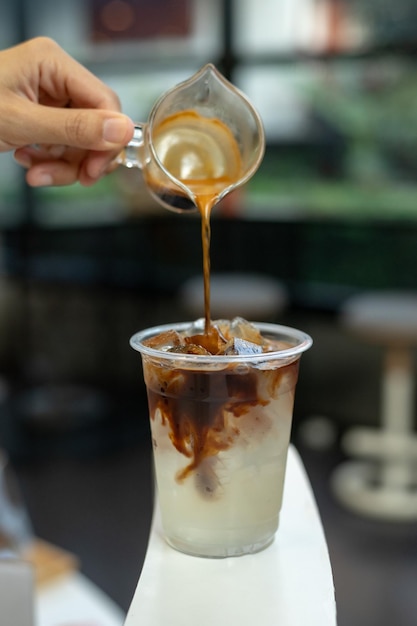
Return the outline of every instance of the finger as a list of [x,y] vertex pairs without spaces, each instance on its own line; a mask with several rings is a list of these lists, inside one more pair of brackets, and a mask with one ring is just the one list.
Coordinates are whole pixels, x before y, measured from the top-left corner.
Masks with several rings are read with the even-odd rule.
[[[72,179],[78,170],[78,181],[85,186],[91,186],[106,174],[113,172],[118,166],[116,159],[118,152],[95,152],[89,153],[85,151],[57,145],[47,146],[41,146],[35,147],[29,146],[16,150],[14,156],[16,162],[27,169],[33,169],[28,180],[32,186],[40,186],[58,184],[63,184],[63,180]],[[66,177],[61,176],[64,170]],[[64,168],[60,162],[66,163]]]
[[79,168],[88,155],[88,151],[61,145],[38,145],[36,146],[28,146],[15,151],[14,156],[17,163],[28,169],[38,165],[42,165],[46,168],[54,164],[64,163],[71,166],[75,171]]
[[[70,150],[74,153],[74,149],[70,149],[66,146],[62,145],[41,145],[39,144],[35,146],[24,146],[23,148],[19,148],[14,151],[14,158],[17,163],[25,168],[29,168],[34,164],[54,160],[58,160],[62,158],[65,160],[71,160],[71,156],[68,154]],[[85,155],[87,151],[83,151],[83,155]],[[78,151],[80,155],[82,151]],[[74,154],[72,157],[74,161]],[[80,159],[84,157],[79,157]]]
[[[120,112],[120,104],[118,96],[109,87],[66,52],[54,41],[47,37],[37,37],[20,44],[4,52],[8,67],[15,70],[14,81],[19,87],[19,91],[29,100],[35,100],[48,106],[61,102],[61,107],[70,102],[74,108],[106,109]],[[26,67],[24,75],[18,70],[22,67]]]
[[26,148],[21,148],[14,151],[14,159],[18,164],[26,169],[27,169],[31,166],[33,162],[31,154],[29,153],[28,152]]
[[93,185],[105,176],[115,171],[119,165],[115,159],[114,159],[107,163],[105,169],[99,174],[92,176],[88,173],[88,170],[85,166],[85,162],[82,163],[78,174],[78,181],[81,185],[85,186],[89,186]]
[[13,103],[13,119],[19,119],[19,124],[11,125],[3,125],[0,119],[0,129],[3,140],[15,148],[35,143],[40,144],[68,145],[74,147],[97,151],[120,150],[131,140],[134,130],[134,124],[127,116],[106,110],[78,109],[50,107],[28,102],[16,96]]
[[36,164],[30,167],[26,174],[26,180],[29,185],[33,187],[56,186],[70,185],[78,181],[80,166],[79,162],[68,162],[60,160],[60,161],[44,162],[40,164]]
[[[16,150],[14,156],[17,163],[27,169],[33,168],[36,165],[44,165],[42,173],[46,173],[46,167],[49,173],[54,174],[55,170],[49,172],[51,163],[57,161],[63,161],[72,165],[75,172],[78,167],[78,172],[79,182],[84,185],[90,185],[97,181],[104,175],[113,172],[118,166],[116,159],[118,152],[89,152],[64,146],[51,146],[42,146],[36,147],[30,146]],[[31,174],[30,181],[35,181]],[[41,172],[38,168],[37,172]]]
[[115,151],[103,152],[93,152],[88,153],[83,164],[83,172],[89,177],[93,179],[97,179],[104,175],[113,171],[117,168],[118,164],[116,158],[120,152]]

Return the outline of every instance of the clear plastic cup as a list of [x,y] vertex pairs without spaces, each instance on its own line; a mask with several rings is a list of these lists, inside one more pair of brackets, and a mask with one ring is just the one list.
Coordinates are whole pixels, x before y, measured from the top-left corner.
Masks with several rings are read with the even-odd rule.
[[295,391],[301,354],[312,345],[311,337],[299,330],[274,324],[255,323],[263,336],[277,343],[277,350],[257,354],[209,355],[177,353],[151,347],[145,343],[157,335],[175,330],[181,333],[190,328],[190,322],[156,327],[139,332],[131,338],[130,345],[141,353],[148,398],[158,499],[166,541],[177,550],[193,555],[207,557],[227,557],[257,552],[271,543],[278,528],[292,420]]

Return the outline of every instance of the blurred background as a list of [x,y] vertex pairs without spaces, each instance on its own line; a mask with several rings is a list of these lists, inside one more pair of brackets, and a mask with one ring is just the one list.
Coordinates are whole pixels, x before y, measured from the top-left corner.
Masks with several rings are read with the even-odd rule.
[[[268,276],[286,292],[285,306],[268,315],[275,321],[298,326],[312,335],[316,345],[303,357],[294,418],[293,439],[307,467],[323,520],[334,572],[340,626],[411,625],[416,620],[417,518],[402,522],[370,519],[347,510],[337,502],[330,488],[331,473],[345,458],[339,441],[346,430],[359,423],[379,427],[382,346],[352,339],[339,320],[347,299],[363,292],[417,290],[417,5],[411,0],[261,0],[72,0],[0,0],[0,42],[2,49],[34,36],[47,34],[118,92],[124,111],[137,121],[145,121],[154,102],[165,91],[210,61],[247,94],[263,116],[268,148],[261,168],[249,184],[214,210],[212,218],[212,272]],[[0,156],[0,446],[8,453],[18,477],[35,534],[76,554],[82,570],[126,611],[143,562],[151,511],[151,472],[146,403],[138,356],[128,346],[129,336],[142,327],[191,317],[181,294],[184,283],[202,272],[199,218],[174,215],[157,206],[143,186],[140,172],[120,169],[92,188],[30,189],[9,153]]]

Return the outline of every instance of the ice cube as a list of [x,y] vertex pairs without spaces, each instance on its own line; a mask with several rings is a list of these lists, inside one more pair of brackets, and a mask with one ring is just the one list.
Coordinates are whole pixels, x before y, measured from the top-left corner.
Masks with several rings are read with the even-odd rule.
[[177,331],[173,330],[169,330],[149,338],[144,341],[144,345],[157,350],[171,350],[179,347],[184,344],[184,342],[181,336]]
[[263,350],[265,352],[275,352],[289,349],[294,346],[291,343],[277,340],[274,340],[264,339]]
[[226,340],[230,340],[232,336],[230,332],[230,324],[231,326],[230,320],[220,319],[217,320],[211,323],[215,326],[221,334]]
[[230,334],[234,337],[240,338],[252,343],[262,346],[264,342],[260,332],[257,327],[253,324],[240,317],[235,317],[232,321],[230,327]]
[[220,331],[216,326],[212,324],[209,328],[207,333],[195,335],[189,337],[185,337],[185,344],[194,344],[202,347],[209,353],[213,355],[220,354],[222,353],[227,341],[223,335]]
[[187,342],[186,344],[172,347],[168,352],[173,352],[177,353],[188,354],[210,355],[211,353],[202,346],[198,345],[199,344],[191,343]]
[[262,346],[257,344],[238,337],[234,337],[228,344],[226,350],[225,348],[224,354],[231,355],[252,355],[259,354],[263,352]]

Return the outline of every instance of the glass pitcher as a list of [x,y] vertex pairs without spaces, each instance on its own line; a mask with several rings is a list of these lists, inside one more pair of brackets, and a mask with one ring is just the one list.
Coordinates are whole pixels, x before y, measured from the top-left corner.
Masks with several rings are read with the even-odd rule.
[[207,64],[193,76],[162,95],[152,108],[147,122],[135,124],[134,137],[118,157],[118,163],[130,168],[137,167],[141,169],[147,187],[160,204],[176,212],[191,211],[201,207],[201,198],[209,199],[210,209],[231,191],[247,182],[260,165],[265,149],[264,131],[259,115],[246,96],[235,87],[211,64]]

